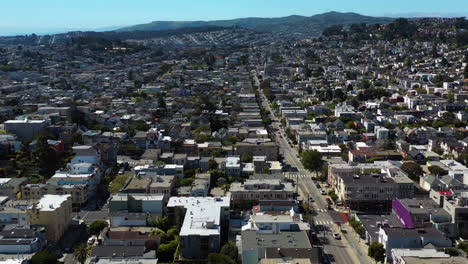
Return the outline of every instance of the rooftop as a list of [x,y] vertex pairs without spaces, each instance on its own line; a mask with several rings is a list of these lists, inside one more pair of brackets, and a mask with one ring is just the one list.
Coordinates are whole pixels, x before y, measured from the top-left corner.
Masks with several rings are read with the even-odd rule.
[[53,211],[58,208],[72,196],[70,195],[58,195],[46,194],[40,199],[38,204],[35,207],[41,211]]
[[230,197],[171,197],[166,207],[183,207],[187,210],[185,216],[183,224],[180,232],[180,236],[199,235],[218,235],[220,232],[221,210],[223,208],[229,208],[230,204]]

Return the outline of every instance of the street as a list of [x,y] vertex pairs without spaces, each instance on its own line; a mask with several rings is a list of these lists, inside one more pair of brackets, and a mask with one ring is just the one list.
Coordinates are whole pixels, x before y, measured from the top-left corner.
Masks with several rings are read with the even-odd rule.
[[[297,172],[285,173],[286,177],[295,181],[298,186],[298,192],[300,199],[308,203],[311,197],[315,202],[311,203],[317,213],[313,218],[314,224],[319,233],[318,238],[322,241],[325,258],[329,263],[373,263],[366,253],[359,246],[355,246],[355,239],[351,239],[354,234],[344,234],[340,232],[340,228],[337,223],[339,222],[344,224],[339,212],[326,209],[327,204],[326,195],[322,195],[316,185],[312,178],[314,174],[305,169],[300,161],[298,150],[289,144],[285,133],[279,122],[280,118],[275,116],[274,112],[271,108],[263,92],[259,89],[262,107],[270,112],[270,117],[273,122],[271,126],[273,131],[278,131],[273,137],[278,145],[286,163],[297,169]],[[342,237],[338,240],[333,237],[332,233],[339,233]],[[349,232],[355,232],[348,228],[347,228]]]

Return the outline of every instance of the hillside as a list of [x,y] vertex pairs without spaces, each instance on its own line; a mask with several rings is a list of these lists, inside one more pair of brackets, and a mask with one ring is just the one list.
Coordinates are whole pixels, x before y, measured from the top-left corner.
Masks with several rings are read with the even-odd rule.
[[118,31],[142,31],[165,30],[185,28],[189,27],[212,26],[230,27],[235,26],[258,31],[275,33],[284,32],[312,35],[318,35],[326,28],[332,25],[338,24],[347,25],[355,23],[366,23],[370,24],[383,23],[388,23],[392,21],[392,18],[380,17],[374,17],[366,16],[355,13],[329,12],[308,17],[295,15],[277,18],[244,18],[228,20],[204,21],[156,21],[146,24],[142,24],[119,29]]

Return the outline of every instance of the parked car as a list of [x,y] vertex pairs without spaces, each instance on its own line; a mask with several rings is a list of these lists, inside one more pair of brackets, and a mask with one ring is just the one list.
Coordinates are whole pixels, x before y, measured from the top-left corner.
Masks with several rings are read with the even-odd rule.
[[341,236],[337,233],[333,233],[333,237],[338,240],[342,239],[341,238]]
[[326,195],[326,194],[325,190],[320,189],[322,190],[320,190],[321,195]]
[[90,237],[87,242],[88,245],[93,245],[95,243],[96,239],[94,237]]

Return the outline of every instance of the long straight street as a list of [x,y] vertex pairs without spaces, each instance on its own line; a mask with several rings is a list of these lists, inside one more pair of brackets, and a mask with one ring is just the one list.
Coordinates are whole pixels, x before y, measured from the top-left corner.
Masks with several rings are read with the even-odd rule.
[[[352,239],[353,233],[342,234],[337,222],[344,223],[340,217],[340,213],[335,211],[326,209],[327,202],[324,195],[322,195],[312,179],[314,174],[305,169],[300,161],[298,151],[289,143],[284,130],[280,125],[280,119],[276,117],[261,89],[259,89],[259,93],[261,101],[262,107],[270,112],[270,117],[272,121],[271,127],[274,134],[274,138],[280,149],[280,154],[282,154],[286,163],[297,169],[297,172],[285,173],[285,176],[295,181],[298,186],[298,195],[303,201],[308,203],[312,198],[314,202],[310,203],[317,213],[313,218],[315,227],[318,232],[318,237],[322,242],[325,258],[329,263],[373,263],[367,255],[359,246],[355,245],[355,239]],[[335,239],[332,233],[339,233],[342,239]],[[354,232],[351,229],[347,232]]]

